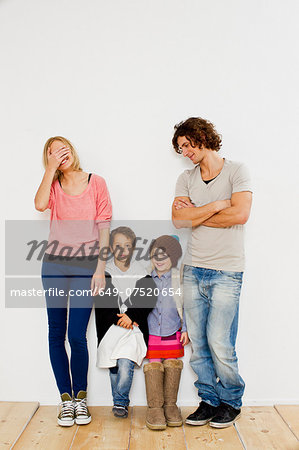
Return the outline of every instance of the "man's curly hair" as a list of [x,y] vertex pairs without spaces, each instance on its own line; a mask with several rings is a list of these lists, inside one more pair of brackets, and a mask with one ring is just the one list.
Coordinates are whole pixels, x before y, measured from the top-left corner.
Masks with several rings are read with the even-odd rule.
[[178,137],[185,136],[189,141],[192,147],[198,146],[200,148],[203,146],[208,149],[219,151],[222,144],[222,139],[220,134],[218,134],[213,124],[205,119],[192,117],[174,126],[175,132],[172,141],[173,146],[176,152],[180,154],[182,153],[177,141]]

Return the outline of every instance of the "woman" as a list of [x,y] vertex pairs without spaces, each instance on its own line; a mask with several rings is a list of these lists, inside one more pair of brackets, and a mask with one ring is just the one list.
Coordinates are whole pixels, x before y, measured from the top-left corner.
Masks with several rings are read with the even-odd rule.
[[[35,208],[41,212],[51,208],[50,233],[47,249],[42,262],[42,280],[46,298],[49,330],[49,350],[51,363],[61,397],[61,407],[58,417],[58,425],[65,426],[87,424],[92,420],[86,403],[87,391],[88,352],[86,338],[86,332],[93,304],[93,296],[105,287],[105,263],[104,252],[109,244],[109,230],[112,211],[111,201],[104,179],[96,174],[89,174],[82,171],[77,153],[70,141],[63,137],[57,136],[48,139],[44,147],[43,160],[45,168],[45,173],[35,197]],[[70,365],[65,346],[66,329],[68,329],[68,339],[71,350]],[[69,315],[68,312],[68,297],[69,299]]]

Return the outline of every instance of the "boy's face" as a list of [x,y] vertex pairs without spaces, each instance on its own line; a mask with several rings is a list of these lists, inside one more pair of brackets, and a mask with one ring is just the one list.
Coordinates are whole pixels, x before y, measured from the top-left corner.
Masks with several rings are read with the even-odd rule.
[[113,253],[115,259],[119,261],[124,262],[130,258],[132,254],[133,250],[132,242],[129,238],[122,234],[118,233],[114,236],[114,240],[111,248],[111,252]]
[[154,248],[152,254],[152,259],[155,269],[161,273],[165,273],[169,271],[171,269],[172,265],[170,257],[162,250],[164,249],[160,249]]

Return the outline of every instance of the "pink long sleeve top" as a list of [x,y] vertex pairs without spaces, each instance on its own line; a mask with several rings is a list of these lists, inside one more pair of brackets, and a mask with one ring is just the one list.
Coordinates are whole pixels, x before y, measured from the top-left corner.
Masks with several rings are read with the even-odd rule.
[[99,255],[99,250],[98,245],[99,229],[109,228],[112,215],[112,206],[111,201],[105,180],[100,176],[95,174],[91,174],[90,180],[85,190],[80,195],[70,195],[65,193],[60,185],[58,179],[53,182],[51,186],[49,201],[47,208],[51,209],[50,227],[50,231],[46,253],[54,255],[69,256],[78,256]]

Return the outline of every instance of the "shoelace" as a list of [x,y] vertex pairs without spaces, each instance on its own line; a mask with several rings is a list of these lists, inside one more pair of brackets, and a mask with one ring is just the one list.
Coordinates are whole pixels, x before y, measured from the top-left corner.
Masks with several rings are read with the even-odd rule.
[[77,416],[84,415],[88,415],[88,410],[86,402],[86,397],[85,399],[79,400],[75,400],[75,412]]
[[74,408],[73,401],[71,400],[69,401],[64,401],[60,403],[61,406],[60,417],[63,418],[73,417],[74,413]]

